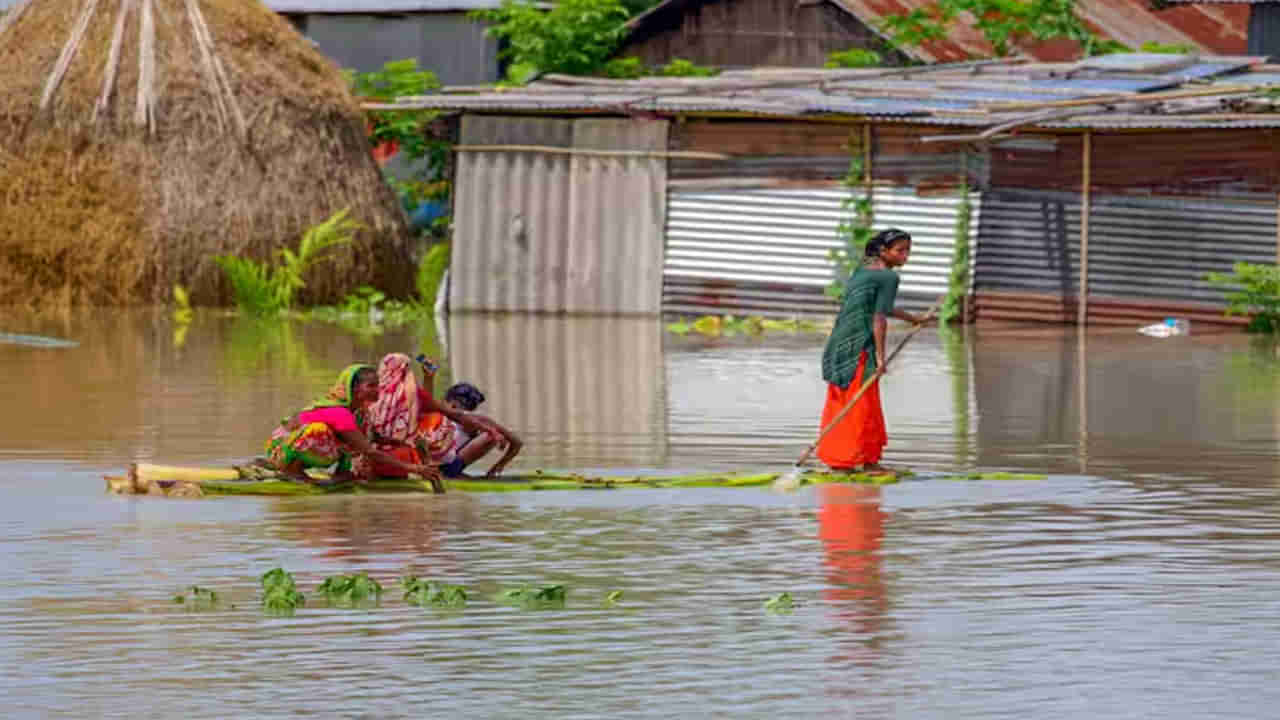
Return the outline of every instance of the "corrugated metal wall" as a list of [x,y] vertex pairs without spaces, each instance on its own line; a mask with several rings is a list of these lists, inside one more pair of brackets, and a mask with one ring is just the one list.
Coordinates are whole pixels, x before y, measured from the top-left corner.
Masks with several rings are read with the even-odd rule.
[[462,314],[449,317],[449,353],[456,380],[475,383],[488,398],[480,410],[521,435],[527,445],[521,460],[534,466],[556,468],[663,466],[667,454],[662,325],[651,318],[468,315]]
[[[1207,321],[1221,321],[1222,293],[1203,280],[1206,272],[1229,271],[1235,262],[1275,263],[1277,248],[1276,205],[1202,199],[1094,195],[1090,220],[1089,269],[1090,322],[1127,322],[1170,314],[1188,314]],[[1078,285],[1080,206],[1078,194],[1000,189],[984,193],[974,284],[979,318],[1072,321]]]
[[417,59],[420,68],[432,70],[443,85],[488,84],[499,79],[497,39],[486,36],[484,24],[468,19],[464,11],[403,14],[306,14],[301,23],[305,35],[316,43],[321,52],[331,58],[341,67],[366,72],[378,70],[387,62],[409,58]]
[[[833,267],[827,253],[840,245],[836,227],[850,213],[841,206],[849,191],[838,186],[797,189],[672,189],[669,194],[663,290],[663,311],[686,313],[724,312],[786,315],[800,313],[832,313],[836,305],[822,293],[832,280]],[[908,187],[876,187],[874,195],[875,227],[897,226],[910,231],[914,238],[911,260],[903,269],[899,296],[904,307],[924,307],[946,290],[954,245],[954,231],[959,200],[955,195],[921,197]],[[971,245],[976,242],[979,219],[977,193],[970,195],[974,208],[971,227]]]
[[[455,230],[451,268],[450,305],[454,311],[502,311],[657,314],[660,307],[666,161],[655,157],[590,156],[536,152],[458,152],[454,214]],[[573,120],[468,116],[462,118],[460,145],[523,145],[602,150],[665,150],[667,122],[606,119]]]

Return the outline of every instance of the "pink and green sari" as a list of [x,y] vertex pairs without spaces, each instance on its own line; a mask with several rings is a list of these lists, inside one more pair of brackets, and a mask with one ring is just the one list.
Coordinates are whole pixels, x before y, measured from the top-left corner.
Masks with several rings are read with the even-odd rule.
[[[336,408],[351,410],[356,380],[361,370],[372,367],[364,364],[353,364],[344,369],[326,396],[307,407],[297,415],[285,420],[274,430],[265,447],[269,461],[276,468],[282,470],[300,460],[303,468],[325,468],[336,464],[338,472],[352,469],[353,453],[330,424],[322,421],[298,422],[298,417],[308,414],[323,416],[313,411]],[[352,411],[356,419],[357,428],[362,430],[364,423],[363,412],[358,409]]]

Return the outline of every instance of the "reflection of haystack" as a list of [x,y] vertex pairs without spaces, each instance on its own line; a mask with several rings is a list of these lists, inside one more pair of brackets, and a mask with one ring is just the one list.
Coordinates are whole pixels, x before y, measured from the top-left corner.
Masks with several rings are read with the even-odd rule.
[[0,19],[0,221],[0,304],[58,301],[113,304],[164,300],[174,282],[186,284],[201,303],[227,299],[213,255],[229,253],[265,259],[281,246],[294,246],[305,229],[346,206],[365,227],[353,249],[340,252],[334,264],[321,264],[308,276],[307,300],[334,300],[358,285],[371,284],[401,296],[412,287],[411,246],[403,213],[372,159],[360,112],[339,70],[317,53],[289,24],[255,0],[22,0]]

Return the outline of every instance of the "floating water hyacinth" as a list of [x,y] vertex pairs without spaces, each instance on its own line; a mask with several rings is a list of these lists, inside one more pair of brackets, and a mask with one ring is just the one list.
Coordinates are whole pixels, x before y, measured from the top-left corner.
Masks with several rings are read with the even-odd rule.
[[189,610],[198,611],[215,609],[219,604],[219,596],[215,591],[192,584],[186,591],[176,594],[173,599],[175,604],[182,604]]
[[433,607],[451,609],[458,609],[466,606],[467,594],[465,587],[422,580],[412,575],[401,577],[401,583],[405,590],[404,600],[412,604],[424,607]]
[[364,607],[377,604],[383,592],[382,586],[364,572],[351,575],[337,575],[325,579],[317,589],[318,593],[323,595],[331,606],[342,607]]
[[766,611],[773,614],[786,614],[791,612],[794,608],[794,602],[790,593],[786,592],[782,592],[766,600],[764,606]]
[[494,599],[500,603],[528,609],[564,609],[568,590],[562,585],[552,585],[539,588],[534,588],[527,586],[515,589],[509,589],[499,593]]
[[281,615],[292,615],[297,608],[305,605],[305,598],[297,589],[293,575],[278,567],[266,573],[260,578],[263,591],[263,608],[268,614]]

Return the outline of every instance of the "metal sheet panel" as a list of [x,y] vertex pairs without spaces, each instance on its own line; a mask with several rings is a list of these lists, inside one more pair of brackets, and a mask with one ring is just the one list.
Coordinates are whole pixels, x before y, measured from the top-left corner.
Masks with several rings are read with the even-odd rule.
[[[671,190],[669,197],[663,309],[670,312],[747,312],[781,315],[834,312],[835,304],[822,293],[832,280],[833,267],[827,253],[841,245],[836,228],[849,212],[841,207],[848,191],[831,186],[797,189],[718,190]],[[874,197],[876,227],[896,226],[910,231],[914,238],[911,260],[903,270],[900,291],[907,306],[921,306],[946,291],[953,248],[954,227],[959,200],[956,196],[920,197],[910,188],[876,188]],[[971,237],[976,239],[978,197],[971,195],[975,208]]]
[[485,35],[485,26],[466,17],[465,11],[438,12],[397,11],[393,14],[370,10],[346,10],[339,14],[323,14],[328,11],[305,11],[305,35],[315,43],[319,50],[342,67],[364,72],[379,70],[387,62],[409,58],[417,59],[419,67],[431,69],[444,85],[491,83],[499,78],[496,39]]
[[[665,214],[666,160],[654,157],[573,156],[570,167],[570,221],[566,237],[568,262],[564,311],[578,313],[602,312],[652,315],[660,312]],[[611,119],[581,119],[574,122],[574,148],[583,149],[666,150],[668,121],[638,121]]]
[[[1229,272],[1235,262],[1273,263],[1277,252],[1276,205],[1222,200],[1094,195],[1090,227],[1089,297],[1125,300],[1149,304],[1224,306],[1222,293],[1203,280],[1206,272]],[[1077,194],[1002,190],[989,191],[984,198],[976,265],[975,289],[980,307],[985,293],[1025,293],[1073,300],[1078,286],[1080,207]]]
[[448,317],[450,366],[466,371],[455,378],[474,383],[487,396],[482,412],[498,419],[524,438],[526,449],[520,460],[551,468],[615,467],[662,467],[667,454],[662,325],[653,318],[534,316],[461,314]]
[[[652,158],[593,157],[565,154],[521,152],[459,152],[457,171],[450,304],[452,310],[656,314],[660,306],[664,216],[665,161]],[[464,116],[461,129],[462,144],[523,144],[565,146],[580,143],[588,149],[650,149],[666,146],[666,121],[572,120]]]

